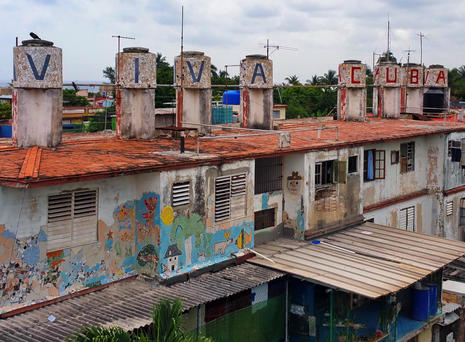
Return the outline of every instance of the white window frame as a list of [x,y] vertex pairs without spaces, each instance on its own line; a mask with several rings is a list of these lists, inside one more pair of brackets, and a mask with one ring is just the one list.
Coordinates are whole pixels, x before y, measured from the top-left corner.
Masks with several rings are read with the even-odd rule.
[[47,250],[55,250],[72,247],[85,245],[97,242],[97,233],[99,198],[98,189],[79,189],[71,191],[64,191],[60,193],[49,195],[47,199]]
[[240,173],[236,174],[217,177],[215,180],[215,198],[214,221],[219,222],[241,218],[246,216],[247,204],[246,206],[247,194],[247,173]]

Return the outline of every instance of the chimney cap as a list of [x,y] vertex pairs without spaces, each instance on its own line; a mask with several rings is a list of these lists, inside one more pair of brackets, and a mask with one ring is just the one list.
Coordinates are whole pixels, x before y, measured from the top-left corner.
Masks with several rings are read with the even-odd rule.
[[28,40],[23,40],[22,43],[23,46],[38,46],[44,47],[49,46],[53,46],[54,43],[50,41],[39,39],[30,39]]
[[432,69],[444,68],[444,66],[439,64],[433,64],[428,67]]
[[388,61],[382,61],[378,64],[381,65],[399,65],[398,63],[390,60]]
[[420,64],[416,63],[405,63],[401,66],[406,67],[413,67],[420,66]]
[[250,55],[246,55],[246,59],[266,59],[268,58],[264,55],[260,54],[252,54]]
[[183,51],[182,55],[188,57],[199,57],[204,56],[204,52],[198,51]]
[[123,48],[123,52],[126,53],[147,53],[149,52],[149,48],[139,47],[125,47],[127,48]]
[[361,64],[361,61],[360,60],[350,59],[348,60],[344,60],[344,64]]

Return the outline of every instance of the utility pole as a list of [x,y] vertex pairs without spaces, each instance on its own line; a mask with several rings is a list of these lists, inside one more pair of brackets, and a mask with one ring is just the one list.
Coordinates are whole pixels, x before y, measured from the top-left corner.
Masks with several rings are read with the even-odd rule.
[[387,62],[389,62],[390,54],[390,23],[389,18],[388,16],[387,27],[387,51],[386,56]]
[[[184,47],[183,42],[183,35],[184,13],[184,8],[182,5],[181,22],[181,39],[180,44],[181,42],[180,51],[180,63],[181,83],[180,90],[177,91],[177,115],[176,126],[178,127],[182,127],[183,116],[183,89],[184,85],[183,62],[183,51]],[[176,69],[176,64],[175,66],[175,71]]]
[[[296,48],[284,46],[278,45],[271,45],[269,44],[269,40],[268,38],[265,45],[263,45],[263,48],[266,48],[266,56],[268,60],[270,56],[270,55],[277,50],[286,50],[297,51],[298,49]],[[270,52],[270,48],[274,48],[274,50]]]
[[116,69],[117,75],[117,84],[119,84],[120,78],[120,61],[119,57],[120,51],[120,40],[123,39],[135,40],[135,37],[127,37],[119,35],[112,35],[113,38],[117,38],[118,40],[118,47],[117,64],[117,71]]
[[409,49],[403,51],[406,52],[407,52],[407,66],[409,63],[410,53],[413,52],[415,52],[415,50],[413,50],[409,48]]

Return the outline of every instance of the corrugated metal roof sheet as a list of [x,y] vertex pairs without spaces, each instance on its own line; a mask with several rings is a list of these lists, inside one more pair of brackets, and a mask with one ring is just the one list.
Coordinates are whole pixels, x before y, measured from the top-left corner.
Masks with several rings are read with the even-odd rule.
[[465,254],[465,243],[402,230],[370,223],[365,224],[322,237],[319,244],[285,239],[281,239],[256,247],[255,250],[270,259],[258,256],[248,261],[256,264],[261,265],[303,277],[311,281],[362,295],[371,298],[375,298],[395,292],[407,287]]
[[[215,273],[207,273],[183,283],[178,283],[171,286],[159,286],[155,287],[149,282],[138,280],[131,280],[115,284],[104,289],[47,306],[5,319],[0,321],[0,341],[61,341],[67,336],[78,330],[85,325],[120,326],[127,330],[132,330],[151,323],[152,307],[163,299],[182,299],[184,310],[189,310],[199,305],[232,295],[284,276],[284,273],[246,263],[231,267]],[[54,315],[57,320],[52,323],[48,321],[49,315]]]

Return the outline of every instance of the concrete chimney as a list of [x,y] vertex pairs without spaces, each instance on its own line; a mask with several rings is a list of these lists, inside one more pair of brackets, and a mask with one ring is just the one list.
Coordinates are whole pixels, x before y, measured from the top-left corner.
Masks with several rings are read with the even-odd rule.
[[62,76],[62,49],[53,46],[53,42],[37,39],[22,41],[22,45],[13,48],[14,66],[13,91],[12,99],[13,105],[13,143],[19,147],[37,146],[52,147],[57,146],[62,140],[62,87],[63,83]]
[[410,63],[408,64],[404,64],[401,68],[401,112],[407,113],[422,114],[423,109],[423,68],[418,64]]
[[116,132],[118,137],[122,139],[138,138],[139,139],[150,139],[155,138],[155,99],[156,77],[156,56],[146,48],[136,47],[124,48],[122,53],[116,54],[117,67],[117,81],[118,87],[116,93],[117,127]]
[[337,100],[337,116],[339,120],[354,121],[364,121],[366,113],[366,98],[367,94],[366,85],[366,65],[361,63],[359,60],[347,60],[338,66],[338,86],[339,84]]
[[182,95],[178,90],[177,95],[177,101],[182,107],[182,111],[178,111],[177,118],[178,126],[198,128],[199,132],[205,133],[210,131],[209,126],[191,125],[187,123],[211,125],[211,119],[212,115],[211,100],[212,95],[211,88],[211,59],[202,52],[196,51],[185,51],[182,57],[182,68],[181,65],[181,56],[175,57],[175,82],[177,87],[183,90]]
[[241,102],[241,109],[242,127],[246,128],[265,129],[272,129],[273,99],[273,74],[272,61],[265,56],[261,55],[250,55],[241,61],[240,72]]
[[392,118],[396,119],[400,118],[400,97],[401,75],[400,66],[393,62],[382,62],[375,67],[373,97],[373,114],[376,116],[386,118]]

